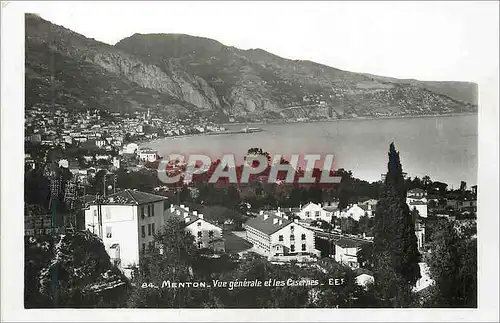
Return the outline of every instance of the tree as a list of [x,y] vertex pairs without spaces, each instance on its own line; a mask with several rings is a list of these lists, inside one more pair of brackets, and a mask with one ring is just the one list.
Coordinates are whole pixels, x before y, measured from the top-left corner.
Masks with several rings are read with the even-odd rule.
[[104,307],[124,307],[130,286],[127,278],[112,264],[103,244],[98,237],[87,231],[80,231],[73,234],[53,236],[25,237],[25,308],[67,307],[72,308],[77,307],[81,308]]
[[[400,161],[399,153],[395,150],[394,143],[390,143],[388,169],[386,177],[385,186],[377,206],[374,221],[374,267],[376,276],[384,277],[383,280],[392,279],[391,285],[399,287],[384,289],[390,295],[386,295],[386,299],[391,300],[391,304],[405,305],[405,299],[394,300],[395,297],[406,295],[408,287],[413,286],[420,277],[419,261],[420,257],[417,246],[417,239],[415,235],[415,224],[406,201],[406,191],[402,168]],[[375,285],[383,282],[375,278]],[[387,272],[390,267],[391,273]]]
[[438,225],[432,237],[431,247],[432,253],[428,254],[426,261],[429,265],[431,279],[435,280],[435,285],[433,289],[433,294],[429,301],[424,305],[434,307],[477,307],[477,241],[475,237],[475,225],[473,225],[457,228],[457,222],[451,221],[442,221]]
[[432,184],[432,182],[429,176],[427,175],[422,178],[422,183],[425,189],[428,189]]
[[343,233],[352,234],[358,234],[359,232],[359,222],[350,217],[346,217],[348,218],[342,218],[341,221],[341,229]]
[[[167,219],[165,225],[155,237],[155,245],[150,247],[141,259],[141,264],[138,275],[133,281],[136,285],[129,301],[129,307],[161,307],[165,308],[192,307],[198,304],[196,300],[200,291],[190,288],[150,288],[148,284],[153,283],[160,286],[165,281],[176,282],[191,281],[193,278],[193,271],[192,266],[196,259],[197,251],[194,242],[194,238],[189,232],[185,231],[185,225],[183,221],[174,217]],[[144,283],[146,283],[146,287],[143,289]]]
[[378,254],[375,260],[376,267],[374,273],[374,284],[370,286],[370,290],[374,295],[379,307],[408,307],[413,301],[411,290],[411,286],[405,282],[403,277],[395,270],[390,252],[383,252]]
[[345,171],[344,169],[340,169],[335,172],[335,175],[341,177],[341,181],[338,188],[338,192],[337,197],[338,195],[339,201],[338,208],[341,210],[345,209],[349,204],[349,202],[353,195],[353,180],[351,171]]
[[363,215],[359,220],[359,229],[358,229],[360,233],[364,233],[369,236],[371,236],[373,233],[373,224],[374,220],[367,215]]
[[[247,156],[250,155],[259,155],[266,156],[267,160],[270,161],[271,159],[271,157],[269,153],[268,152],[264,152],[261,148],[259,148],[253,147],[255,148],[250,148],[247,152]],[[246,156],[245,157],[246,159]]]

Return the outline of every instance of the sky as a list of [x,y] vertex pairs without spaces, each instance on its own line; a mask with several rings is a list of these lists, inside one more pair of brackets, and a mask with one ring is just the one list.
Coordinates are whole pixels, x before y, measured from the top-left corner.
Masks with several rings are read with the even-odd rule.
[[[243,49],[260,48],[285,58],[309,60],[345,70],[402,78],[412,78],[422,80],[446,80],[479,82],[492,67],[498,70],[498,1],[483,2],[473,1],[449,2],[420,1],[406,2],[263,2],[196,2],[192,1],[138,2],[119,1],[113,2],[48,2],[28,1],[15,3],[27,12],[37,13],[45,19],[91,38],[107,43],[112,44],[135,33],[181,33],[215,39],[226,45],[233,46]],[[496,62],[496,66],[485,67],[486,62]]]

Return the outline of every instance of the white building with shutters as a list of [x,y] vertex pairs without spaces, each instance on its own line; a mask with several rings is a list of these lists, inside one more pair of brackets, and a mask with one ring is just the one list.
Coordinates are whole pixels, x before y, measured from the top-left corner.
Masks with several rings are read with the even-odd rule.
[[317,255],[317,251],[315,248],[314,231],[311,230],[299,224],[298,220],[294,221],[289,220],[285,217],[278,216],[275,212],[263,212],[256,217],[250,219],[242,226],[246,231],[246,239],[253,244],[255,249],[260,253],[267,256],[302,255]]
[[94,201],[89,202],[85,211],[85,228],[100,237],[112,261],[130,277],[133,266],[139,266],[139,261],[147,246],[152,245],[154,239],[154,235],[160,227],[164,225],[164,219],[163,215],[167,198],[143,192],[127,189]]
[[300,217],[301,220],[313,220],[311,221],[317,220],[321,220],[326,221],[330,223],[333,215],[333,212],[328,211],[323,208],[320,204],[316,204],[311,202],[300,208],[302,209],[296,214]]
[[186,225],[185,230],[191,233],[195,239],[195,246],[200,249],[207,248],[217,251],[225,251],[225,242],[223,238],[223,232],[222,228],[205,219],[203,214],[195,210],[190,210],[189,207],[182,205],[178,206],[171,204],[169,208],[165,212],[165,218],[172,217],[176,217],[183,220]]

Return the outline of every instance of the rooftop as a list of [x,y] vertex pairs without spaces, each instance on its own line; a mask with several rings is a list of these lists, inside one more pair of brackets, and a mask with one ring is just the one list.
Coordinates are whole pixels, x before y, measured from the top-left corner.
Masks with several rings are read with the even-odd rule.
[[233,233],[232,232],[228,232],[223,235],[223,237],[225,240],[225,249],[227,253],[238,253],[249,249],[253,247],[253,244],[249,242],[244,239],[237,236]]
[[[173,216],[175,216],[179,218],[184,221],[185,221],[186,226],[188,226],[193,223],[199,220],[201,220],[211,224],[214,225],[218,226],[218,225],[209,220],[205,219],[202,213],[198,213],[198,211],[192,210],[191,210],[187,207],[183,205],[177,206],[179,205],[171,205],[170,208],[166,209],[166,212],[168,212]],[[187,217],[184,213],[188,213]],[[189,220],[187,221],[184,219],[188,218]]]
[[340,209],[338,207],[330,206],[326,206],[322,208],[324,209],[323,210],[330,212],[334,212]]
[[[267,212],[259,215],[257,217],[248,219],[245,224],[263,233],[270,235],[279,230],[294,222],[278,216],[273,212]],[[277,221],[277,223],[274,223],[275,218]]]
[[367,241],[357,240],[345,237],[341,237],[337,239],[339,240],[334,241],[334,244],[339,246],[343,248],[356,248],[366,243],[370,243]]
[[[144,192],[128,189],[126,189],[107,196],[101,199],[100,203],[103,204],[128,205],[139,205],[168,200],[166,197]],[[96,204],[96,200],[93,200],[91,204]]]
[[354,271],[357,276],[364,274],[366,274],[372,276],[374,275],[372,271],[362,268],[358,268],[354,270]]

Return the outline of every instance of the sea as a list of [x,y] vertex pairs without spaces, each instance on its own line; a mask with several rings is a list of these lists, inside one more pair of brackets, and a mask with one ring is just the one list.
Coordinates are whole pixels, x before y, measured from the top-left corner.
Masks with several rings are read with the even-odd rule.
[[[273,155],[279,154],[285,156],[292,154],[316,153],[318,154],[334,154],[334,169],[342,168],[352,171],[354,177],[371,182],[380,180],[382,174],[387,171],[389,143],[394,142],[396,148],[399,152],[403,170],[411,177],[428,175],[434,181],[446,182],[450,187],[458,188],[461,181],[465,181],[468,187],[477,184],[478,150],[478,115],[466,115],[394,118],[388,119],[358,119],[303,123],[263,124],[250,126],[262,128],[262,132],[213,135],[201,135],[160,139],[140,145],[158,150],[160,156],[166,156],[173,153],[187,154],[206,154],[215,159],[226,154],[235,154],[237,162],[242,161],[249,148],[257,147]],[[246,126],[233,124],[225,127],[230,130],[242,129]]]

